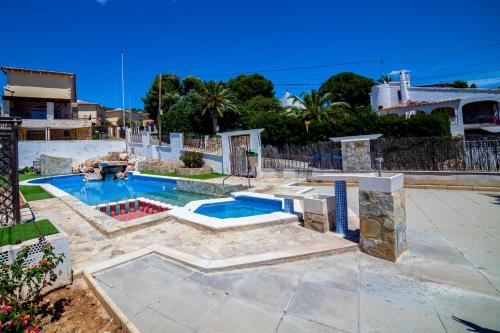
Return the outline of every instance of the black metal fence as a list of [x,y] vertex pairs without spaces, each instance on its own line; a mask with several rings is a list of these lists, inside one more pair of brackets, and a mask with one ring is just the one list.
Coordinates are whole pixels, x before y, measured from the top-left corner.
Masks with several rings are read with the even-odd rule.
[[[375,158],[384,157],[383,169],[389,171],[467,171],[500,172],[500,140],[465,140],[461,138],[421,137],[408,137],[406,138],[380,138],[370,142],[372,169],[377,170]],[[282,147],[267,145],[262,147],[262,167],[278,170],[289,169],[300,170],[325,169],[342,170],[341,144],[332,142],[322,142],[308,145],[286,145]]]
[[500,171],[500,140],[477,140],[471,141],[458,138],[424,137],[420,138],[382,138],[371,141],[371,146],[372,168],[376,169],[376,164],[375,157],[384,157],[383,170],[406,171],[478,171],[493,172]]
[[282,147],[277,147],[265,144],[262,148],[262,166],[265,168],[270,168],[278,170],[286,169],[307,170],[314,168],[319,169],[329,169],[342,170],[341,144],[337,142],[320,142],[318,143],[303,145],[286,145]]

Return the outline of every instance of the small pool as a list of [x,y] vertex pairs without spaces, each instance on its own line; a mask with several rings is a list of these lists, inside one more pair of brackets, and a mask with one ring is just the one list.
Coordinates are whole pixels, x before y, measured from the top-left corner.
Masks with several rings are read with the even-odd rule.
[[232,201],[204,204],[197,208],[194,212],[198,214],[221,219],[232,218],[236,218],[267,214],[277,212],[282,212],[282,201],[270,199],[245,196],[238,196]]
[[156,200],[176,206],[183,206],[191,201],[215,198],[211,196],[180,191],[174,191],[176,184],[176,179],[160,178],[129,174],[129,178],[124,180],[113,180],[108,176],[104,181],[86,181],[82,175],[60,176],[30,180],[29,183],[36,184],[50,184],[71,195],[77,198],[88,205],[94,205],[116,201],[141,197]]

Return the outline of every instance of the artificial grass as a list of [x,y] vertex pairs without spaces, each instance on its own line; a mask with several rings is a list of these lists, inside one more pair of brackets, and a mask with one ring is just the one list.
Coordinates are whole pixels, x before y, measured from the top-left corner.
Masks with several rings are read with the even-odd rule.
[[216,178],[223,176],[224,176],[224,174],[216,173],[205,174],[197,175],[189,175],[183,176],[185,175],[179,175],[174,172],[163,173],[159,173],[149,170],[145,170],[140,172],[143,174],[155,175],[164,176],[182,178],[191,179],[202,180],[206,180]]
[[50,221],[45,219],[46,220],[42,220],[30,223],[20,224],[8,227],[0,228],[0,246],[17,244],[24,241],[50,235],[55,234],[59,232],[53,225]]
[[53,198],[53,196],[47,192],[42,188],[38,186],[22,186],[21,184],[20,189],[21,193],[23,194],[27,202],[46,199]]
[[20,173],[19,175],[18,173],[19,181],[22,181],[32,179],[43,177],[40,175],[35,173],[31,173],[23,174]]

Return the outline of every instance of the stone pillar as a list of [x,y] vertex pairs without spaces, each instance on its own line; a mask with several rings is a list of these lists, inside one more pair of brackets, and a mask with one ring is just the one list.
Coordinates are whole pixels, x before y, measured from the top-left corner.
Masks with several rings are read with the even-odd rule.
[[360,228],[360,250],[365,253],[377,257],[395,262],[407,249],[406,228],[405,196],[403,185],[403,174],[387,177],[371,177],[361,178],[359,184],[359,206]]
[[54,102],[47,102],[47,120],[53,120],[54,118]]
[[4,117],[9,117],[10,115],[10,101],[8,100],[3,100],[2,105],[2,111],[1,116]]
[[178,162],[180,161],[181,151],[183,148],[183,133],[170,133],[170,142],[172,161],[174,162]]
[[369,139],[355,139],[351,140],[341,140],[342,158],[342,168],[344,172],[366,172],[371,171],[370,141]]

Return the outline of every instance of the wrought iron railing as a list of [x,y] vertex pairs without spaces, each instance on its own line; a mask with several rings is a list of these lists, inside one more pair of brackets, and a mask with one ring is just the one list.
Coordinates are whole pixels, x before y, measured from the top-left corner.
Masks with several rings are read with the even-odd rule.
[[303,145],[292,145],[288,144],[282,147],[278,147],[270,145],[266,145],[262,147],[262,166],[265,168],[270,168],[279,170],[284,169],[306,170],[311,168],[341,170],[342,166],[341,147],[339,142],[320,142],[318,143]]
[[183,146],[185,150],[195,151],[202,152],[211,153],[220,155],[222,152],[221,139],[218,137],[200,136],[202,137],[189,138],[188,136],[184,136]]

